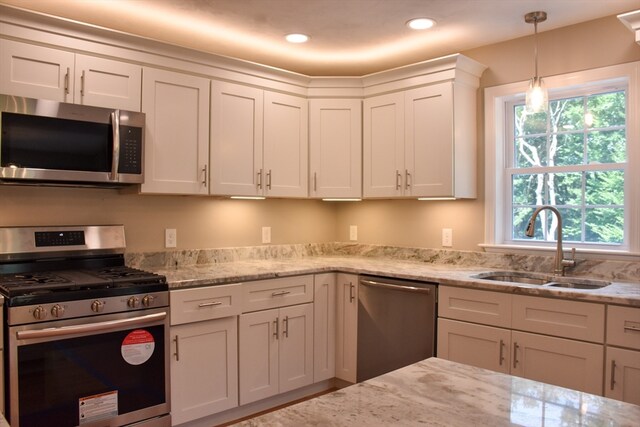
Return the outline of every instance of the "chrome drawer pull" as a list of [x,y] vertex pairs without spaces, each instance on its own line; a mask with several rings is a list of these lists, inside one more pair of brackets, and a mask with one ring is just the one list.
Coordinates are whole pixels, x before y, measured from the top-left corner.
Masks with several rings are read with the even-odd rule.
[[274,331],[273,335],[277,341],[279,338],[279,319],[277,316],[276,319],[273,321],[274,325]]
[[616,365],[615,360],[612,360],[611,363],[611,370],[610,389],[613,390],[614,390],[615,384],[616,383],[615,378],[615,371]]
[[215,306],[216,306],[224,304],[220,301],[215,301],[217,302],[201,303],[198,306],[199,308]]
[[501,338],[499,345],[499,366],[502,366],[502,364],[504,360],[504,353],[503,355],[504,347],[505,345],[503,340]]
[[174,355],[176,359],[176,361],[179,361],[179,338],[177,334],[174,339],[176,351],[175,351]]
[[354,294],[354,290],[355,286],[351,283],[353,282],[349,282],[349,302],[351,303],[353,302],[355,298]]
[[289,337],[288,332],[289,334],[289,317],[287,316],[286,315],[283,321],[284,328],[283,335],[286,339],[287,338]]
[[636,326],[624,326],[624,330],[632,331],[636,332],[640,332],[640,327]]
[[272,293],[272,296],[280,296],[285,295],[290,293],[290,291],[277,291]]
[[517,343],[518,342],[514,342],[513,359],[513,368],[517,368],[517,362],[518,364],[517,355],[517,351],[519,347]]

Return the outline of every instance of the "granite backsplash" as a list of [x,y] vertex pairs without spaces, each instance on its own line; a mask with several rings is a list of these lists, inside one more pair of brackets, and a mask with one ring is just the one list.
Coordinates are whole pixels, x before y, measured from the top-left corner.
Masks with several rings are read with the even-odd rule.
[[[270,260],[315,257],[347,256],[415,261],[434,264],[469,267],[480,267],[491,269],[529,271],[547,273],[553,270],[554,257],[543,255],[528,255],[404,247],[333,242],[333,243],[278,245],[166,251],[161,252],[125,253],[127,265],[139,268],[165,268],[194,265],[256,260]],[[589,259],[581,259],[578,252],[577,257],[578,263],[576,267],[567,270],[568,276],[587,276],[607,280],[640,282],[640,261],[620,261]]]

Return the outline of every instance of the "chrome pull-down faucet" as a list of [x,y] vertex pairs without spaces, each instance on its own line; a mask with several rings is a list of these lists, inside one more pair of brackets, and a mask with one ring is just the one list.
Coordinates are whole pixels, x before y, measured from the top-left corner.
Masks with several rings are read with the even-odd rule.
[[572,259],[565,259],[562,244],[562,218],[558,209],[552,206],[546,205],[537,208],[533,213],[526,227],[525,235],[533,238],[535,229],[535,221],[539,213],[543,210],[547,209],[551,211],[556,215],[558,224],[557,229],[557,245],[554,264],[554,274],[564,276],[564,270],[568,267],[573,267],[576,265],[575,254],[575,248],[572,248]]

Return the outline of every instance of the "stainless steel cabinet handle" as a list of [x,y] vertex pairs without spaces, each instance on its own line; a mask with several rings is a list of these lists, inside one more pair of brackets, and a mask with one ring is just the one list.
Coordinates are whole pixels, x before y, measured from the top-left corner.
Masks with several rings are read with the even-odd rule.
[[317,174],[318,173],[314,172],[313,179],[313,191],[316,192],[317,190]]
[[67,326],[56,328],[50,328],[39,330],[34,330],[18,331],[16,335],[18,340],[26,340],[30,339],[54,337],[69,335],[76,335],[91,332],[117,330],[132,325],[136,326],[164,320],[167,315],[166,311],[160,313],[152,314],[138,317],[116,320],[80,325]]
[[518,361],[517,358],[517,351],[519,347],[517,343],[518,342],[514,342],[514,346],[513,361],[513,368],[516,368],[517,366]]
[[277,292],[272,292],[272,296],[280,296],[285,295],[291,293],[290,291],[275,291]]
[[208,165],[205,164],[202,170],[203,172],[203,179],[202,184],[205,186],[203,187],[207,187],[207,171]]
[[429,294],[431,293],[431,289],[405,285],[400,285],[367,280],[360,280],[360,283],[367,286],[372,286],[401,291],[414,292]]
[[624,330],[632,331],[636,332],[640,332],[640,327],[636,326],[624,326]]
[[615,360],[612,360],[611,363],[611,372],[610,389],[613,390],[614,390],[615,384],[615,371],[616,365]]
[[217,302],[201,303],[197,306],[200,308],[215,306],[218,306],[224,304],[220,301],[215,301]]
[[355,286],[351,283],[353,282],[349,282],[349,287],[350,285],[349,292],[349,301],[350,303],[354,301],[355,298],[354,291]]
[[499,351],[499,364],[501,367],[504,360],[504,347],[505,345],[503,340],[501,338],[499,345],[500,346]]
[[400,170],[396,170],[396,188],[398,191],[401,187],[402,183],[401,184],[402,178],[402,177],[399,171]]
[[410,188],[411,184],[411,175],[409,171],[407,170],[405,170],[405,188],[408,189]]
[[279,339],[278,334],[279,336],[279,319],[277,316],[276,319],[273,321],[274,325],[274,331],[273,335],[277,341]]
[[261,168],[257,173],[257,188],[261,190],[262,188],[262,175],[263,171]]
[[283,321],[284,330],[283,331],[283,336],[287,338],[288,338],[288,323],[289,319],[286,315]]
[[112,158],[112,166],[110,175],[110,179],[114,181],[118,179],[119,158],[120,150],[120,110],[116,110],[111,113],[111,121],[113,138],[112,141],[113,145]]
[[269,171],[267,173],[267,189],[269,190],[271,189],[272,173],[271,169],[269,169]]
[[64,79],[64,88],[65,94],[69,94],[69,86],[70,74],[70,70],[68,66],[66,72]]
[[176,361],[179,361],[179,339],[178,335],[176,335],[173,341],[175,342],[175,350],[176,348],[174,355],[176,359]]
[[81,86],[80,91],[81,97],[84,97],[85,93],[85,70],[83,70],[81,76]]

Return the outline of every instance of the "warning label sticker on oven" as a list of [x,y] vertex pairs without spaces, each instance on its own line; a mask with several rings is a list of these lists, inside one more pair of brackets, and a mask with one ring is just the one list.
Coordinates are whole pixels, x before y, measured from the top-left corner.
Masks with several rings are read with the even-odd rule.
[[155,348],[155,342],[153,336],[146,330],[139,329],[131,332],[124,339],[121,346],[121,353],[124,360],[131,365],[140,365],[149,360],[153,353]]
[[113,391],[100,394],[79,398],[79,423],[80,425],[93,422],[104,419],[114,417],[118,415],[118,391]]

